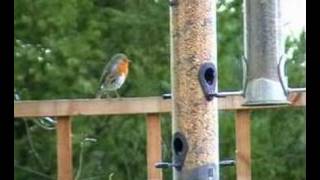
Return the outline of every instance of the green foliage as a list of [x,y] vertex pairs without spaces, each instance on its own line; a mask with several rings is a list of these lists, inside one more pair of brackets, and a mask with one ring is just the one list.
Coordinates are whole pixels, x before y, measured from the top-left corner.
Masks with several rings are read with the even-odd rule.
[[[24,100],[31,99],[92,98],[95,94],[100,76],[104,65],[114,53],[125,52],[133,61],[127,81],[120,91],[122,97],[145,96],[157,96],[170,91],[170,76],[169,17],[169,9],[167,1],[133,0],[97,0],[93,1],[85,0],[15,0],[14,19],[15,32],[14,53],[14,84]],[[83,163],[79,180],[84,179],[124,179],[135,180],[146,179],[146,128],[143,114],[135,116],[119,116],[73,117],[73,150],[74,174],[78,173],[80,151],[83,152]],[[252,131],[253,179],[305,179],[305,124],[304,111],[287,109],[285,110],[260,111],[253,114]],[[15,147],[14,153],[15,165],[15,179],[31,180],[56,178],[56,138],[55,131],[45,131],[28,120],[31,138],[28,137],[24,121],[14,121]],[[219,90],[239,90],[242,84],[240,59],[243,54],[243,22],[241,1],[218,1],[218,11],[217,26],[218,34]],[[289,87],[303,87],[305,83],[305,67],[301,66],[305,58],[305,32],[298,39],[288,38],[287,43]],[[234,114],[230,112],[220,112],[220,159],[235,157]],[[162,114],[163,159],[171,162],[171,128],[170,115]],[[221,179],[235,179],[235,167],[221,168]],[[164,179],[172,179],[171,170],[164,170]],[[86,138],[92,138],[98,141],[85,143],[81,149],[81,143]],[[30,138],[33,142],[34,149],[41,159],[36,158],[30,145]],[[43,173],[45,177],[35,173]]]
[[276,179],[293,179],[295,180],[306,179],[304,170],[306,166],[305,161],[305,123],[304,110],[290,108],[292,109],[259,111],[254,113],[254,122],[252,128],[252,144],[253,156],[252,154],[253,162],[253,178],[263,177],[267,180]]
[[306,79],[305,81],[306,75],[306,33],[302,32],[298,38],[290,37],[287,38],[286,45],[286,55],[288,56],[287,65],[287,73],[289,73],[289,78],[288,82],[290,87],[305,87],[306,85]]
[[242,88],[242,63],[241,59],[244,55],[243,40],[243,35],[242,31],[243,28],[242,1],[218,1],[217,12],[217,24],[218,56],[218,67],[219,83],[219,87],[220,91],[225,91],[238,90]]

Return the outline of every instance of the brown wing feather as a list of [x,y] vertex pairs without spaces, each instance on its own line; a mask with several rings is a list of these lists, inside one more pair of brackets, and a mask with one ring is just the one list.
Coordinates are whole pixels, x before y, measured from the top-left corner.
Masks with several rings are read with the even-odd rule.
[[107,75],[111,74],[112,70],[114,67],[115,66],[112,61],[109,61],[105,67],[103,72],[100,78],[99,83],[99,89],[100,89],[102,84],[104,84],[105,80]]

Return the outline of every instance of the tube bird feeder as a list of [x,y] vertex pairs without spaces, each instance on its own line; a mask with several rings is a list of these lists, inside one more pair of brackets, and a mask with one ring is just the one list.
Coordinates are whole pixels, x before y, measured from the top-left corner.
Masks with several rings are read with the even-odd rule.
[[244,17],[245,23],[245,49],[246,75],[244,89],[245,103],[242,105],[271,105],[288,104],[287,95],[287,78],[284,72],[285,61],[284,50],[285,45],[281,35],[281,15],[280,0],[245,0],[245,13]]
[[172,115],[173,119],[172,124],[173,139],[172,143],[173,151],[173,162],[172,166],[174,167],[173,176],[175,180],[219,180],[219,149],[218,126],[217,85],[217,52],[216,29],[216,0],[175,0],[171,1],[170,14],[171,48],[171,72],[172,94],[173,110]]

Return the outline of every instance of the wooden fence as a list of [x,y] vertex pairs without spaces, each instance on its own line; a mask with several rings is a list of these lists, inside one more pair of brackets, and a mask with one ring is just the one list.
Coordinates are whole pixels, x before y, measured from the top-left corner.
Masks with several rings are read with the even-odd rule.
[[[147,132],[147,148],[146,148],[148,180],[162,180],[162,171],[154,167],[155,163],[161,161],[161,138],[160,113],[171,113],[171,100],[158,97],[146,97],[144,98],[128,98],[110,99],[106,100],[102,99],[85,99],[63,100],[18,101],[14,101],[14,116],[17,120],[21,117],[44,117],[46,116],[57,117],[57,150],[58,180],[73,180],[72,150],[72,141],[71,120],[73,116],[113,115],[134,114],[146,114]],[[235,111],[236,145],[236,164],[237,180],[251,180],[251,163],[250,130],[250,111],[257,109],[262,109],[288,107],[289,106],[257,106],[247,107],[241,106],[244,101],[243,97],[238,95],[230,95],[217,101],[219,110],[230,111]],[[289,94],[290,107],[303,107],[306,103],[306,92],[293,92]]]

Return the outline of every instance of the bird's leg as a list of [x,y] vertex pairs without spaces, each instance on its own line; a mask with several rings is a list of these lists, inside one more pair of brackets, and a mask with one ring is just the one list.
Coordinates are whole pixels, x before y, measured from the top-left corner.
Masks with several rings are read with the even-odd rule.
[[104,94],[100,91],[99,90],[96,94],[96,98],[99,99],[101,99],[103,95]]
[[105,92],[105,95],[108,100],[110,97],[109,93],[107,92]]
[[114,91],[118,99],[119,97],[120,99],[120,96],[118,92],[117,91],[116,89],[115,91]]

